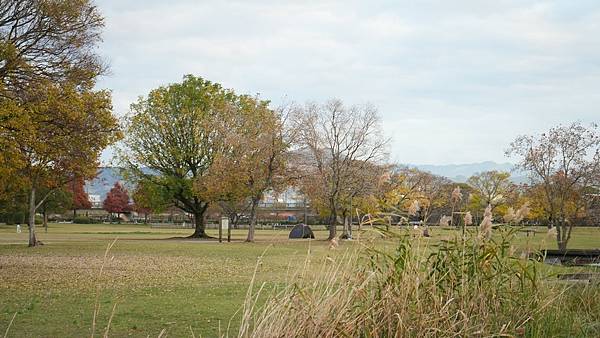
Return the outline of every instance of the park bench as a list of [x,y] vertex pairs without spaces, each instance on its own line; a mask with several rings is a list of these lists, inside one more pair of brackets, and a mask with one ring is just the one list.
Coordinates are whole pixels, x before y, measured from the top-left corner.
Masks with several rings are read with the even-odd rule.
[[558,250],[551,250],[543,250],[541,254],[545,258],[545,262],[550,264],[571,265],[594,265],[600,263],[600,250],[596,249],[580,249]]
[[579,272],[575,273],[570,273],[558,274],[557,277],[559,280],[576,281],[598,282],[600,282],[600,273],[590,272]]

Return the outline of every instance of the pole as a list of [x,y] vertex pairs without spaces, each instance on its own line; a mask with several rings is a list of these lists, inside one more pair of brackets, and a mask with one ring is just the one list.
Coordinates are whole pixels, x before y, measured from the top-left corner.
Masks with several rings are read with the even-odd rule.
[[219,243],[222,243],[222,232],[223,228],[222,223],[223,225],[222,217],[219,221],[218,229],[218,233]]
[[352,237],[353,216],[353,208],[352,204],[353,200],[353,196],[351,194],[350,199],[350,222],[348,226],[349,226],[348,233],[349,238],[351,239]]
[[304,197],[304,202],[303,200],[304,206],[304,224],[307,225],[308,225],[307,218],[307,204],[306,197]]
[[231,242],[231,226],[228,225],[227,230],[227,242]]

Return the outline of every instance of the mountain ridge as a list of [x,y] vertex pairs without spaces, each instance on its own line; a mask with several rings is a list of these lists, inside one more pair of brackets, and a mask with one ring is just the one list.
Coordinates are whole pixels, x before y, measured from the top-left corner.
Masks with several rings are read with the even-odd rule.
[[511,173],[511,180],[517,183],[524,183],[527,179],[526,174],[519,170],[517,168],[515,164],[507,162],[500,163],[492,161],[484,161],[482,162],[478,162],[455,164],[406,164],[408,167],[415,168],[448,178],[456,182],[465,183],[469,177],[475,174],[492,170],[503,171]]
[[[406,166],[429,172],[437,175],[444,176],[456,182],[463,183],[471,176],[478,173],[492,170],[511,172],[511,180],[516,183],[523,183],[527,181],[527,177],[524,173],[516,170],[516,165],[508,162],[500,163],[492,161],[479,162],[456,164],[405,164]],[[97,177],[90,181],[86,181],[85,188],[86,192],[90,195],[96,195],[100,201],[104,200],[105,196],[117,181],[122,182],[128,189],[132,189],[119,172],[120,168],[105,166],[99,167]]]

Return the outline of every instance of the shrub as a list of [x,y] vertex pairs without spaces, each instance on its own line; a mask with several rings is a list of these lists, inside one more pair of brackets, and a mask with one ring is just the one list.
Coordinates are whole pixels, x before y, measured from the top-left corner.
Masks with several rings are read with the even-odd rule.
[[93,224],[97,222],[93,219],[85,216],[78,216],[73,219],[73,223],[80,224]]

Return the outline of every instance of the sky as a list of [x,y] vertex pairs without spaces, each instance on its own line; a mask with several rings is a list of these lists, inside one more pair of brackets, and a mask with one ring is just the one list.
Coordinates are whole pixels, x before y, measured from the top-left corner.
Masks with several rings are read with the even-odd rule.
[[[389,147],[390,161],[402,163],[434,164],[467,163],[486,161],[507,162],[504,152],[514,138],[522,134],[538,134],[558,124],[600,122],[600,0],[533,1],[522,0],[404,1],[195,1],[191,0],[149,1],[95,0],[107,20],[99,52],[111,65],[111,74],[98,81],[98,87],[112,89],[114,112],[121,117],[138,97],[159,86],[181,81],[184,74],[201,76],[243,94],[258,94],[275,105],[291,101],[300,103],[338,98],[349,105],[369,103],[378,107],[385,135],[391,139]],[[105,162],[111,157],[108,150],[102,157]]]

